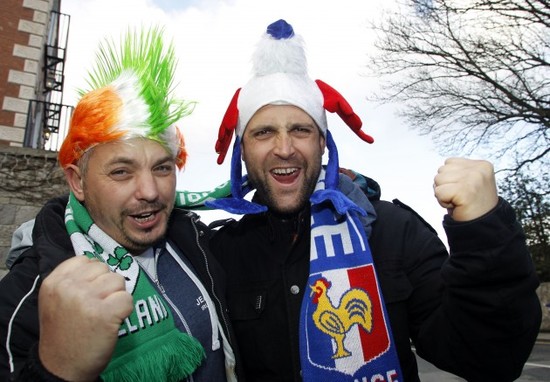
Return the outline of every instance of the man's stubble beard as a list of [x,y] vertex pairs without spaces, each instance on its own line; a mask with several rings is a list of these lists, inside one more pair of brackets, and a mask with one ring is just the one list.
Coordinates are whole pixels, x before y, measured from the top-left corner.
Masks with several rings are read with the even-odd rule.
[[309,178],[306,177],[304,184],[298,196],[299,203],[294,207],[290,209],[285,209],[279,206],[275,193],[270,188],[267,181],[265,182],[260,180],[252,173],[248,173],[249,181],[251,182],[252,186],[256,188],[257,195],[262,204],[266,205],[271,212],[282,215],[293,215],[298,213],[304,209],[309,202],[310,197],[315,189],[321,169],[321,159],[315,165],[316,168],[313,175]]
[[[126,219],[130,218],[131,211],[127,209],[123,209],[118,213],[118,217],[113,223],[115,224],[110,227],[115,230],[112,233],[106,232],[105,233],[132,254],[138,254],[144,251],[165,237],[167,232],[171,214],[173,207],[171,208],[161,203],[146,203],[142,203],[142,208],[152,207],[161,209],[162,213],[166,213],[166,219],[162,231],[153,238],[142,238],[138,235],[134,235],[130,231],[126,229],[125,222]],[[94,216],[98,216],[99,212],[95,210],[93,203],[87,205],[83,203],[93,221],[97,224],[97,219],[94,219]],[[154,227],[145,231],[145,233],[153,231]],[[99,228],[103,230],[100,226]],[[113,235],[114,232],[116,236]]]

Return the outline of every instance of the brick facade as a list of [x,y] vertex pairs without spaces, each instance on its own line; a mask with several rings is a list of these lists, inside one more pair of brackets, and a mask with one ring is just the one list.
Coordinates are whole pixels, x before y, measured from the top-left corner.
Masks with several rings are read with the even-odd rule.
[[53,6],[55,0],[1,0],[0,5],[0,30],[2,34],[0,41],[0,53],[2,58],[0,62],[0,146],[22,146],[29,100],[39,98],[41,92],[37,90],[42,79],[44,37],[49,18],[49,13]]

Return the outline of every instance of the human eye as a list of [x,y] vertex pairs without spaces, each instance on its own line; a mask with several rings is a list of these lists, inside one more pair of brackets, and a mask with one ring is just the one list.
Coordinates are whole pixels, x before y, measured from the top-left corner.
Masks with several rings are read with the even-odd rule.
[[109,174],[110,177],[115,180],[123,180],[128,179],[131,175],[130,171],[126,168],[115,168],[110,171]]
[[167,175],[171,174],[174,170],[174,164],[172,163],[164,163],[154,167],[153,171],[157,174],[162,175]]
[[268,128],[263,128],[255,130],[252,132],[252,136],[257,139],[266,139],[272,135],[273,131],[272,129]]
[[313,130],[311,126],[307,125],[294,125],[291,129],[291,134],[292,134],[299,137],[306,137],[312,134]]

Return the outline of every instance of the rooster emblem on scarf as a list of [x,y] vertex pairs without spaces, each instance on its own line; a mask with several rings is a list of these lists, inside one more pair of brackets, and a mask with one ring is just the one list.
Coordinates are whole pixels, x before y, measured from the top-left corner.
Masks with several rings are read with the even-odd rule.
[[311,286],[313,299],[312,300],[317,307],[312,316],[314,323],[319,330],[333,338],[336,344],[336,349],[332,357],[334,359],[350,356],[352,354],[344,347],[344,342],[346,335],[355,323],[363,328],[369,334],[372,328],[372,303],[368,295],[363,289],[353,288],[344,293],[341,298],[338,306],[334,306],[327,295],[327,290],[331,287],[331,283],[324,278],[320,278]]

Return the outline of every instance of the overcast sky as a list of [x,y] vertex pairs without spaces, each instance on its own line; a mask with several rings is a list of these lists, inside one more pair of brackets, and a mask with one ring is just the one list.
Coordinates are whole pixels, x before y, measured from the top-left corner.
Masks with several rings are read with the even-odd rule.
[[[372,48],[372,37],[367,27],[367,21],[380,15],[381,4],[389,4],[392,0],[341,0],[336,2],[320,0],[279,0],[273,2],[250,0],[62,0],[61,12],[71,16],[69,42],[65,70],[66,82],[63,103],[72,105],[76,104],[76,88],[85,86],[84,79],[93,62],[98,42],[105,37],[119,38],[128,27],[156,25],[165,25],[166,37],[174,41],[179,62],[176,93],[181,98],[198,102],[195,112],[178,123],[185,136],[190,156],[185,171],[179,175],[178,189],[201,191],[211,189],[229,178],[229,155],[222,167],[216,164],[214,146],[220,122],[230,100],[236,89],[243,86],[250,77],[250,59],[253,48],[268,24],[281,18],[286,19],[305,40],[310,76],[328,83],[344,95],[363,121],[363,130],[374,137],[376,143],[369,145],[359,140],[337,116],[329,115],[329,126],[338,148],[341,166],[351,168],[373,178],[381,184],[383,198],[387,200],[397,198],[415,209],[442,234],[441,221],[445,212],[437,203],[433,195],[433,177],[445,159],[437,154],[429,137],[420,137],[395,115],[395,106],[378,106],[366,101],[365,96],[377,86],[377,79],[366,77],[367,54]],[[207,221],[222,215],[209,213],[203,216]]]

